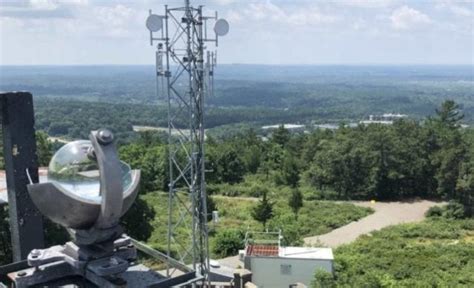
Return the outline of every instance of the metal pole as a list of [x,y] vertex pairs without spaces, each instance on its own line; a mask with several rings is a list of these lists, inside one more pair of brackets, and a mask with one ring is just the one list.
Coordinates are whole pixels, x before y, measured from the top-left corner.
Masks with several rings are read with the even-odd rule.
[[[168,111],[168,149],[169,157],[168,155],[169,167],[169,179],[168,210],[168,217],[167,254],[168,258],[171,258],[171,240],[173,231],[172,214],[173,211],[172,206],[174,194],[173,169],[173,163],[171,155],[173,153],[172,148],[172,141],[171,137],[172,131],[172,110],[171,106],[172,98],[170,88],[170,68],[169,49],[170,51],[168,26],[169,16],[168,6],[165,4],[165,30],[166,64],[166,69],[165,74],[167,85]],[[167,277],[170,277],[170,266],[167,262]]]
[[200,254],[201,273],[205,278],[205,284],[209,284],[209,247],[208,238],[207,215],[207,197],[205,188],[205,147],[204,143],[205,139],[204,116],[204,100],[205,96],[204,77],[204,43],[203,39],[202,6],[200,6],[198,10],[198,25],[197,34],[198,45],[197,68],[197,80],[199,85],[198,90],[198,107],[197,111],[199,116],[198,123],[199,127],[199,152],[198,165],[199,173],[197,176],[199,179],[199,194],[200,200],[199,211],[199,215],[200,249],[201,247]]

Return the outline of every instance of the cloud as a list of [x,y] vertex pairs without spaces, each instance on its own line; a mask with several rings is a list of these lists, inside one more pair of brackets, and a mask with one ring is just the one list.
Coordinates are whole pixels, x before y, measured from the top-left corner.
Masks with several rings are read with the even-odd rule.
[[67,9],[62,9],[40,10],[3,10],[3,8],[0,12],[0,17],[17,18],[28,18],[32,19],[37,18],[72,18],[74,14],[73,14],[71,10]]
[[0,4],[0,17],[15,18],[39,19],[58,18],[73,18],[75,14],[73,10],[78,6],[82,6],[87,4],[88,0],[25,0],[15,1],[1,0]]
[[340,3],[342,5],[346,6],[350,6],[360,8],[379,8],[388,7],[393,5],[398,2],[400,1],[398,0],[350,0],[346,1],[336,1],[336,3]]
[[210,1],[216,3],[218,5],[224,6],[227,5],[232,4],[238,1],[236,0],[213,0],[215,1]]
[[466,0],[462,1],[450,0],[437,0],[436,2],[435,9],[445,12],[448,11],[453,14],[457,16],[471,17],[474,13],[473,11],[474,7],[474,0]]
[[0,0],[0,7],[25,7],[29,6],[29,0]]
[[323,13],[318,6],[312,4],[306,5],[300,5],[296,7],[285,7],[285,9],[281,8],[282,7],[269,1],[264,2],[266,3],[251,3],[240,13],[236,12],[228,13],[232,18],[240,21],[244,19],[262,22],[271,22],[275,24],[294,25],[310,25],[334,23],[339,20],[339,17]]
[[473,14],[472,10],[469,9],[461,6],[455,5],[451,5],[450,8],[451,12],[455,14],[456,15],[460,16],[471,17]]
[[301,10],[288,16],[288,20],[289,24],[302,25],[327,24],[337,22],[340,18],[332,15],[327,15],[321,12],[318,8],[313,7],[307,10]]
[[120,4],[113,7],[98,7],[94,8],[93,12],[94,18],[99,22],[97,27],[104,27],[103,31],[104,30],[108,36],[117,37],[125,37],[130,35],[131,31],[131,27],[138,23],[137,22],[138,13],[136,11],[129,7]]
[[286,19],[286,13],[278,6],[269,1],[265,3],[253,3],[249,4],[248,8],[243,10],[246,16],[254,20],[271,20],[278,21]]
[[407,30],[416,27],[425,25],[431,23],[432,21],[429,16],[419,11],[414,9],[407,6],[403,6],[395,10],[390,17],[391,22],[394,29],[401,30]]

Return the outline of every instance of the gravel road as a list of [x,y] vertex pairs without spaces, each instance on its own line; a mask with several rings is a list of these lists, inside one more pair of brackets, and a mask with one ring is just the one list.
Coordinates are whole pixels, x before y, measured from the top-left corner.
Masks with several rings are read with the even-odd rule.
[[425,200],[411,202],[378,202],[374,203],[368,202],[350,202],[358,206],[370,207],[376,211],[374,213],[357,221],[348,224],[323,235],[308,237],[304,239],[305,245],[324,246],[335,248],[340,245],[352,242],[361,235],[366,234],[374,230],[378,230],[388,226],[403,223],[414,222],[418,222],[424,219],[424,214],[430,207],[444,204]]

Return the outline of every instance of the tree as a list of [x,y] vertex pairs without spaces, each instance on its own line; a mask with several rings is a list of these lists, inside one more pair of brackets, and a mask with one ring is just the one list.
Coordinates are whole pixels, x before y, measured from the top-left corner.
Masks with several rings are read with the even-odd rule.
[[236,255],[240,249],[244,248],[244,235],[242,231],[233,229],[223,229],[225,230],[220,230],[217,234],[215,238],[214,252],[221,257],[225,257],[232,256]]
[[251,213],[252,217],[257,221],[262,223],[263,227],[264,231],[265,230],[267,221],[274,217],[273,209],[274,203],[268,200],[267,197],[268,192],[266,189],[262,191],[262,200],[260,200],[258,204],[254,207]]
[[291,134],[290,134],[289,130],[284,127],[284,125],[280,125],[278,128],[273,131],[272,136],[272,142],[273,142],[281,146],[287,146],[285,145],[289,142]]
[[157,144],[150,146],[138,143],[133,143],[135,144],[124,145],[120,147],[119,151],[120,159],[130,165],[134,169],[141,169],[141,186],[142,191],[147,192],[160,190],[167,191],[168,189],[167,185],[169,178],[169,163],[167,157],[167,153],[164,146]]
[[41,131],[37,131],[39,132],[36,132],[36,140],[37,148],[38,162],[39,166],[48,166],[50,161],[52,157],[52,144],[48,141],[48,136],[45,132]]
[[241,159],[237,150],[237,148],[232,145],[220,145],[223,147],[218,151],[217,168],[217,172],[219,176],[220,181],[232,184],[240,182],[242,180],[245,173],[245,165]]
[[458,105],[453,100],[449,100],[442,103],[441,107],[436,110],[437,116],[428,122],[428,128],[433,130],[434,140],[437,149],[431,154],[431,163],[434,167],[435,171],[436,189],[439,196],[451,199],[456,198],[456,189],[457,181],[460,175],[461,164],[465,161],[467,148],[467,144],[460,131],[460,121],[463,117]]
[[452,100],[447,100],[442,103],[442,104],[440,108],[436,109],[437,119],[439,121],[445,125],[449,127],[457,127],[459,126],[459,122],[464,118],[464,116],[460,110],[460,109],[459,105]]
[[461,167],[461,171],[457,181],[456,190],[457,197],[462,204],[464,205],[464,209],[466,216],[470,217],[474,216],[474,161],[464,163]]
[[288,185],[293,188],[297,188],[300,178],[300,173],[299,168],[295,159],[292,155],[288,155],[284,160],[282,169],[284,179],[287,185]]
[[138,197],[137,197],[135,201],[127,213],[122,217],[121,222],[127,234],[136,239],[142,241],[146,241],[151,235],[154,229],[152,222],[155,217],[155,211],[152,207],[147,204],[147,202]]
[[295,218],[298,219],[298,214],[299,210],[303,207],[303,196],[300,190],[296,188],[295,187],[292,191],[290,198],[288,203],[290,207],[295,215]]

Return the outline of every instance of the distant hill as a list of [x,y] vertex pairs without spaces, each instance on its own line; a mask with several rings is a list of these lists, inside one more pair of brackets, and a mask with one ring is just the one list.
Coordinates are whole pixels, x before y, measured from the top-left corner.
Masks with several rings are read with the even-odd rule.
[[[468,122],[474,120],[474,66],[281,66],[259,65],[218,65],[216,72],[216,89],[214,98],[208,99],[208,103],[211,107],[251,109],[291,110],[292,118],[299,113],[304,114],[303,121],[314,116],[319,118],[312,120],[325,121],[348,119],[359,120],[371,114],[390,112],[404,113],[416,118],[428,115],[445,99],[453,99],[462,105]],[[157,100],[153,66],[0,66],[0,90],[30,90],[38,99],[58,97],[83,101],[148,104],[153,103],[162,104],[163,99]]]

